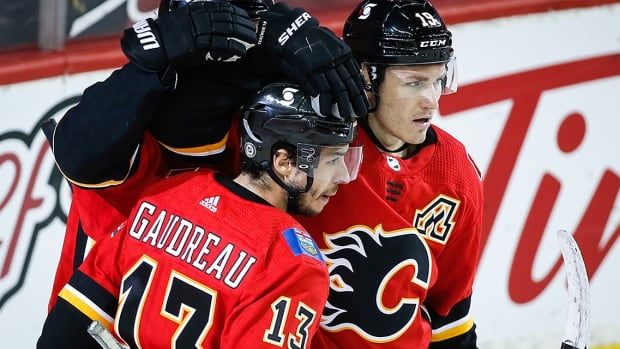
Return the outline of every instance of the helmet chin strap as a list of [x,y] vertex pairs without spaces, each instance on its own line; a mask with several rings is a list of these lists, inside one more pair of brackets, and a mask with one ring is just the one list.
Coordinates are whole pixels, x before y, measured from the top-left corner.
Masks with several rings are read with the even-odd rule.
[[288,193],[287,208],[288,213],[296,214],[300,213],[299,206],[299,195],[303,193],[308,192],[312,186],[313,182],[313,177],[307,175],[307,181],[306,185],[304,189],[300,189],[292,187],[284,182],[273,170],[273,167],[268,167],[267,172],[272,179],[273,180]]

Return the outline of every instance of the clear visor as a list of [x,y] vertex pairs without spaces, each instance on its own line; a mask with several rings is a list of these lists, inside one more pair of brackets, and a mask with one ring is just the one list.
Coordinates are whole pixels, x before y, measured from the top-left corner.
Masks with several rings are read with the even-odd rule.
[[413,98],[423,96],[437,99],[442,95],[451,94],[457,92],[457,77],[456,60],[453,56],[451,60],[445,63],[439,63],[408,65],[391,65],[386,67],[384,71],[384,78],[379,91],[374,91],[382,98]]
[[316,180],[327,181],[337,183],[348,183],[356,179],[358,175],[362,160],[362,146],[351,146],[347,145],[339,146],[325,146],[297,143],[297,167],[308,175]]

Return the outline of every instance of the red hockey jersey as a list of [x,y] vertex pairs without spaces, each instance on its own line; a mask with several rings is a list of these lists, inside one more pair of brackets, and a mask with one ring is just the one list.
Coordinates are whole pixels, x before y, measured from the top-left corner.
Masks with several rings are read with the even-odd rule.
[[[206,170],[180,174],[159,182],[138,201],[125,225],[110,237],[102,238],[95,246],[72,279],[60,292],[61,301],[49,315],[54,319],[56,308],[68,303],[90,318],[101,322],[133,348],[184,348],[193,347],[216,348],[309,348],[311,339],[318,328],[320,317],[328,292],[328,275],[317,246],[307,232],[291,217],[225,177]],[[71,347],[71,333],[67,333],[65,347]]]
[[98,239],[107,235],[126,219],[132,207],[138,198],[140,193],[155,179],[161,177],[163,169],[161,150],[156,140],[147,133],[139,149],[138,165],[130,177],[119,186],[108,186],[100,189],[92,188],[85,188],[78,185],[72,185],[72,200],[67,221],[65,236],[48,306],[50,310],[55,303],[59,291],[69,280],[72,274],[82,262],[87,253]]
[[322,330],[316,339],[316,348],[428,348],[430,341],[442,341],[472,331],[473,321],[469,315],[469,302],[478,259],[483,202],[481,180],[463,145],[438,127],[433,126],[431,134],[437,138],[433,144],[423,147],[415,156],[405,159],[380,152],[362,128],[357,139],[364,144],[364,159],[359,179],[342,187],[321,214],[310,218],[298,217],[299,221],[310,231],[324,253],[330,274],[330,293],[322,321]]
[[[181,163],[170,157],[163,151],[159,143],[150,133],[146,132],[138,150],[137,157],[132,165],[133,170],[125,180],[119,183],[101,183],[98,188],[83,186],[76,182],[72,186],[72,201],[67,221],[67,225],[60,258],[58,264],[48,306],[48,310],[52,308],[57,299],[58,292],[69,280],[72,274],[82,262],[90,249],[100,238],[108,234],[127,218],[131,208],[135,203],[141,193],[155,181],[164,177],[171,172],[186,170],[185,167],[196,168],[196,164]],[[227,142],[218,161],[208,167],[232,174],[238,173],[240,155],[237,125],[238,121],[235,117],[229,132],[224,138]],[[177,153],[186,155],[185,159],[191,159],[190,153],[185,149],[174,149]],[[222,146],[218,143],[195,148],[204,150]]]

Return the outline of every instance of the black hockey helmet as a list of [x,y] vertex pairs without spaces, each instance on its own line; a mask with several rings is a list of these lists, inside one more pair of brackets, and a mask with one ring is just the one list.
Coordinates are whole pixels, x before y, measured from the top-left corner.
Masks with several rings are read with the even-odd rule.
[[[296,151],[297,161],[297,167],[311,177],[315,176],[314,170],[318,168],[320,156],[325,148],[349,145],[354,139],[356,126],[356,122],[354,118],[345,119],[332,116],[321,116],[313,110],[310,97],[305,95],[299,86],[289,83],[273,83],[260,90],[250,103],[246,104],[242,114],[241,127],[242,155],[244,159],[258,163],[263,170],[270,171],[274,145],[283,143],[293,146]],[[349,147],[344,159],[346,167],[350,181],[356,178],[361,160],[361,147]]]
[[[448,68],[445,94],[456,91],[456,76],[454,60],[454,51],[452,47],[452,35],[439,13],[427,0],[363,0],[351,13],[345,23],[343,32],[344,40],[351,48],[354,56],[361,66],[373,66],[382,68],[388,65],[414,65],[423,64],[446,63]],[[371,77],[375,92],[382,79],[383,69],[379,69],[376,76]]]
[[361,61],[373,63],[394,64],[421,64],[447,62],[453,57],[452,36],[438,12],[427,0],[365,0],[358,5],[348,18],[344,26],[344,40],[351,48],[354,55]]
[[[251,19],[257,19],[260,13],[267,11],[274,3],[274,0],[228,0],[228,2],[237,7],[241,8],[246,11]],[[224,1],[222,0],[161,0],[159,8],[159,12],[168,11],[180,7],[185,6],[189,3],[193,2],[206,1]]]

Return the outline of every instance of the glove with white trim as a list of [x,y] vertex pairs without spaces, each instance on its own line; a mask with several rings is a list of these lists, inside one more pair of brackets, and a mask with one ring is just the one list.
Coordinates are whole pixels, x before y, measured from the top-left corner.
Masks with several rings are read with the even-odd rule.
[[255,26],[248,16],[247,12],[224,1],[193,1],[184,6],[162,13],[156,20],[148,19],[137,22],[133,27],[125,30],[121,42],[122,50],[131,62],[145,71],[162,73],[170,67],[177,71],[197,66],[210,60],[228,62],[238,60],[246,54],[247,49],[256,43],[256,37]]
[[279,69],[288,77],[299,83],[307,93],[313,96],[313,108],[323,116],[332,115],[345,118],[358,117],[366,117],[368,110],[368,102],[365,95],[359,66],[352,57],[351,49],[329,29],[319,26],[319,22],[302,8],[290,9],[285,3],[277,3],[269,10],[260,15],[257,46],[250,51],[249,59],[258,60],[253,66],[263,65],[267,70],[275,58],[277,60]]

